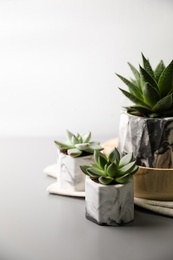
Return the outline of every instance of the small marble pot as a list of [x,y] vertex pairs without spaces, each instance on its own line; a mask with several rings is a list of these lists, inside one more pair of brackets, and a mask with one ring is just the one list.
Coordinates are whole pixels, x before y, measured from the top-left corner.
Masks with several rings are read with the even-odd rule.
[[85,191],[85,174],[81,171],[80,166],[83,165],[88,165],[92,163],[93,163],[93,155],[84,156],[82,157],[78,157],[74,158],[61,152],[60,150],[57,151],[58,155],[58,160],[57,158],[58,168],[57,177],[58,187],[62,189],[67,189],[73,191]]
[[134,218],[134,199],[133,182],[133,178],[127,183],[123,185],[122,184],[110,185],[103,185],[92,181],[87,175],[86,179],[85,188],[86,197],[85,195],[85,208],[86,218],[100,225],[106,225],[113,226],[118,225],[132,221]]

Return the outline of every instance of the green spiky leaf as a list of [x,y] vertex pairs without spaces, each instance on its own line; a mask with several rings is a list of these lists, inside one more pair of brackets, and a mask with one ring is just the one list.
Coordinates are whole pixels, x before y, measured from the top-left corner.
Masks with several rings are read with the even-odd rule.
[[151,108],[160,100],[160,96],[158,90],[148,83],[146,83],[143,87],[143,91],[144,99],[147,105],[148,104]]
[[166,96],[157,102],[153,109],[155,112],[159,112],[166,111],[172,108],[173,106],[173,94]]
[[129,99],[134,103],[142,106],[145,106],[145,103],[135,96],[128,92],[120,88],[119,88],[125,96]]
[[84,143],[88,143],[90,141],[91,137],[91,132],[89,132],[87,133],[83,135],[82,134],[82,139]]
[[166,96],[171,91],[173,87],[173,61],[171,61],[169,65],[165,68],[160,77],[158,82],[158,86],[160,93],[162,97]]
[[131,94],[135,96],[140,100],[142,100],[142,93],[140,89],[133,83],[125,78],[118,74],[116,74],[128,87]]
[[132,72],[135,78],[136,85],[138,86],[141,91],[140,78],[140,74],[136,68],[130,63],[128,61],[128,65],[129,65]]
[[159,64],[157,66],[154,72],[156,82],[158,82],[160,77],[162,73],[165,68],[165,66],[162,60],[161,60]]
[[150,74],[144,69],[140,66],[140,70],[142,82],[143,82],[142,87],[143,90],[143,86],[147,83],[149,83],[153,88],[158,89],[157,84],[154,78],[150,76]]
[[66,136],[68,141],[71,142],[71,141],[73,134],[73,133],[68,130],[66,130]]
[[150,64],[149,60],[145,58],[145,56],[143,54],[142,52],[142,54],[143,66],[146,72],[153,78],[154,78],[154,73]]

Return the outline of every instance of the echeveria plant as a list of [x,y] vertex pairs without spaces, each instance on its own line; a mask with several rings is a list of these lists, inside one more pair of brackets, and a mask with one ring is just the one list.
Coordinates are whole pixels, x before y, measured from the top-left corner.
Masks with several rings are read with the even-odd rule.
[[94,164],[80,166],[80,167],[84,174],[88,175],[90,178],[104,185],[121,183],[122,184],[128,182],[129,178],[138,170],[138,167],[133,159],[133,157],[132,153],[130,153],[121,158],[120,159],[120,154],[118,150],[116,148],[107,156],[102,153],[102,152],[98,151],[94,151]]
[[91,139],[91,132],[81,135],[79,133],[76,135],[71,132],[67,130],[66,133],[66,139],[64,142],[56,141],[55,142],[55,143],[58,147],[60,151],[64,153],[73,157],[77,157],[95,153],[94,152],[94,150],[99,150],[99,151],[103,150],[103,148],[100,144],[99,142],[92,142]]

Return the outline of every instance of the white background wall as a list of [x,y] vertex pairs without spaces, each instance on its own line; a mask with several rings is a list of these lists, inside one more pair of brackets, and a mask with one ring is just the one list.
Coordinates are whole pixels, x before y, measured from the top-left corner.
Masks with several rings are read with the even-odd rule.
[[141,50],[155,67],[162,58],[167,65],[173,58],[173,1],[169,0],[58,0],[36,1],[0,0],[0,136],[8,135],[63,136],[66,129],[76,132],[84,132],[91,130],[94,136],[99,135],[113,137],[118,134],[119,116],[121,107],[126,101],[116,86],[124,86],[115,75],[115,71],[127,77],[131,75],[127,62],[137,65],[141,60]]

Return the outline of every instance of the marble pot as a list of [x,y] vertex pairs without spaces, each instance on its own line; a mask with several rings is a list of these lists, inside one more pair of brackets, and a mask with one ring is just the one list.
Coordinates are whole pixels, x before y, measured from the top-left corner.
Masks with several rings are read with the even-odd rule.
[[134,218],[134,196],[133,183],[133,179],[126,184],[122,185],[123,184],[111,185],[104,185],[97,183],[92,180],[88,176],[86,177],[85,190],[86,195],[85,198],[85,210],[86,218],[100,225],[106,225],[113,226],[118,225],[132,221]]
[[83,165],[87,165],[93,163],[93,155],[83,156],[74,158],[61,152],[60,150],[57,151],[58,155],[58,160],[57,158],[58,167],[57,178],[58,188],[65,189],[67,189],[71,191],[85,191],[85,174],[81,171],[80,166]]
[[134,196],[138,198],[148,199],[155,200],[173,201],[173,169],[166,169],[154,168],[142,167],[140,166],[138,171],[134,175]]
[[118,148],[121,154],[125,154],[130,152],[134,152],[133,153],[138,165],[143,166],[155,168],[173,168],[173,118],[149,118],[130,115],[126,111],[122,111],[120,118],[119,133],[119,143]]

